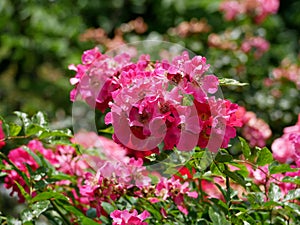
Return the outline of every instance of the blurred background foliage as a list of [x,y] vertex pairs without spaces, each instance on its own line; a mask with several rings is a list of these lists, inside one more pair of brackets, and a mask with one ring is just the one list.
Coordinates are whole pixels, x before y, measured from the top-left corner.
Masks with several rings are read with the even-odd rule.
[[[83,51],[98,45],[104,51],[123,43],[139,40],[163,40],[178,43],[198,54],[206,56],[208,61],[212,66],[212,70],[217,76],[234,78],[240,81],[249,83],[248,87],[223,88],[224,96],[254,112],[269,124],[274,134],[272,140],[281,134],[283,127],[294,124],[300,111],[300,103],[299,90],[295,83],[285,79],[273,82],[273,69],[279,67],[284,59],[291,64],[299,65],[299,52],[300,2],[296,0],[289,0],[281,1],[278,14],[269,16],[262,24],[255,24],[250,18],[242,17],[233,21],[225,21],[223,15],[219,9],[220,1],[202,0],[113,0],[109,1],[91,0],[0,0],[0,115],[6,117],[12,115],[13,111],[20,110],[32,115],[39,110],[46,112],[55,128],[71,127],[71,103],[69,99],[69,93],[72,87],[69,83],[69,78],[75,75],[66,68],[72,63],[79,63]],[[255,55],[256,49],[246,53],[239,49],[244,40],[254,36],[264,37],[270,44],[270,48],[259,57]]]

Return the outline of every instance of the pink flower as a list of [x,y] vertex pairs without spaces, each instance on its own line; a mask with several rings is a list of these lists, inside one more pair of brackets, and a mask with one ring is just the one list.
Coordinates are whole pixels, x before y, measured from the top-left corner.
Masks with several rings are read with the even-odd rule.
[[243,14],[247,11],[246,10],[245,5],[241,2],[234,0],[224,0],[226,1],[222,1],[220,7],[220,11],[224,12],[225,14],[225,19],[229,21],[234,20],[238,15]]
[[284,59],[281,63],[280,67],[274,69],[273,72],[273,76],[275,80],[279,80],[280,81],[286,79],[290,81],[295,83],[298,89],[300,89],[300,67],[296,64],[292,64],[288,59]]
[[102,136],[100,136],[93,132],[80,131],[73,136],[75,137],[70,140],[74,143],[80,144],[84,149],[82,150],[84,155],[82,157],[90,166],[96,170],[103,164],[103,161],[109,161],[122,162],[126,163],[130,160],[126,156],[127,150],[123,148],[112,140]]
[[[180,211],[186,215],[188,214],[188,211],[184,202],[184,197],[186,196],[192,198],[198,198],[198,193],[194,191],[190,191],[189,184],[188,182],[181,183],[179,179],[177,179],[174,177],[170,178],[172,179],[161,178],[159,183],[156,186],[155,190],[155,194],[157,198],[162,200],[163,201],[168,200],[166,199],[171,198],[177,206]],[[154,201],[155,202],[158,200]]]
[[215,152],[221,147],[225,148],[228,146],[230,139],[236,136],[236,132],[234,127],[241,126],[241,121],[238,115],[238,105],[234,104],[227,100],[217,99],[211,97],[204,103],[202,103],[195,101],[194,102],[198,112],[199,118],[201,120],[202,128],[199,138],[198,142],[198,146],[202,148],[206,147],[211,151]]
[[116,210],[111,213],[110,216],[113,220],[113,225],[148,225],[148,223],[143,221],[149,217],[150,217],[150,213],[149,212],[145,210],[140,214],[134,209],[131,213],[127,210],[122,210],[124,211],[118,210]]
[[298,116],[298,121],[295,126],[286,127],[284,130],[284,134],[279,138],[275,139],[271,147],[272,148],[273,156],[275,159],[282,163],[288,163],[295,162],[299,167],[300,165],[300,147],[299,143],[300,137],[300,113]]
[[[114,129],[113,140],[125,148],[128,155],[138,158],[154,153],[159,153],[158,146],[162,144],[162,150],[173,150],[175,147],[181,151],[191,151],[195,146],[206,147],[211,137],[215,140],[221,141],[217,144],[210,140],[211,149],[215,151],[220,147],[227,147],[230,139],[236,136],[235,127],[239,124],[236,114],[237,108],[235,104],[207,96],[217,93],[219,82],[216,76],[206,74],[210,65],[206,63],[206,57],[196,56],[190,59],[188,52],[184,52],[169,62],[164,60],[153,63],[148,55],[143,55],[134,63],[130,62],[129,57],[123,54],[113,58],[99,53],[94,49],[84,53],[83,64],[75,67],[77,74],[71,82],[76,85],[74,96],[78,93],[91,106],[96,102],[94,106],[102,111],[109,107],[110,111],[105,115],[105,124],[112,124]],[[208,104],[208,111],[213,110],[213,114],[209,112],[202,119],[201,115],[203,110],[196,105]]]
[[37,140],[31,140],[27,145],[27,147],[31,149],[33,152],[38,153],[44,156],[44,158],[48,160],[52,165],[56,165],[58,163],[58,159],[57,161],[56,156],[52,149],[48,149],[44,148],[43,143]]
[[4,142],[5,136],[2,126],[2,122],[0,119],[0,150],[4,145],[5,147],[5,140]]
[[84,175],[85,174],[85,170],[90,167],[86,161],[83,159],[85,159],[85,155],[81,156],[76,154],[76,151],[74,147],[67,145],[57,145],[56,148],[56,155],[55,155],[57,162],[55,165],[58,171],[71,175],[75,175],[80,177]]
[[106,55],[100,54],[98,47],[90,50],[85,51],[82,57],[82,64],[76,65],[70,65],[69,69],[76,71],[75,77],[70,79],[70,83],[76,87],[71,91],[70,95],[71,101],[75,101],[78,98],[84,99],[90,106],[98,109],[103,112],[108,106],[109,101],[111,101],[111,93],[117,89],[119,85],[116,81],[116,77],[119,72],[119,68],[128,63],[130,57],[126,54],[122,54],[117,56],[113,58]]
[[[29,172],[26,166],[26,164],[34,171],[39,167],[37,163],[35,161],[30,154],[21,147],[20,148],[14,149],[10,151],[8,155],[8,159],[11,160],[18,169],[23,172],[29,177]],[[10,195],[12,196],[16,192],[19,198],[19,202],[23,202],[26,200],[25,199],[19,188],[16,184],[15,182],[19,183],[29,195],[29,191],[30,192],[29,188],[24,180],[16,171],[12,169],[13,170],[6,170],[7,175],[4,179],[4,187],[8,189],[12,188]],[[7,164],[7,161],[3,163]]]
[[[270,14],[276,14],[279,8],[280,2],[279,0],[257,0],[259,7],[255,10],[256,14],[255,20],[258,24],[264,21],[266,17]],[[251,0],[247,0],[249,1]]]
[[249,37],[251,38],[246,38],[243,42],[241,46],[241,50],[246,53],[248,53],[252,50],[254,50],[254,57],[257,59],[259,59],[263,54],[269,50],[269,46],[270,46],[268,41],[261,37]]
[[223,0],[221,3],[220,7],[220,11],[224,12],[225,14],[225,19],[230,21],[236,19],[239,15],[243,15],[247,14],[248,16],[253,17],[254,21],[259,24],[263,22],[267,16],[271,14],[275,14],[278,10],[279,6],[279,0]]
[[264,147],[266,144],[266,140],[270,138],[272,134],[272,132],[269,126],[266,122],[259,118],[257,118],[255,113],[250,111],[246,111],[246,109],[242,107],[239,108],[239,113],[241,114],[243,123],[242,132],[242,134],[245,139],[249,141],[249,145],[252,147],[256,146],[260,147]]
[[219,189],[216,184],[220,185],[220,186],[225,188],[225,183],[223,179],[224,178],[218,177],[214,177],[213,181],[209,181],[204,179],[201,180],[201,187],[203,191],[207,196],[204,197],[209,199],[212,198],[214,198],[219,199],[225,202],[225,201],[224,197],[222,193]]

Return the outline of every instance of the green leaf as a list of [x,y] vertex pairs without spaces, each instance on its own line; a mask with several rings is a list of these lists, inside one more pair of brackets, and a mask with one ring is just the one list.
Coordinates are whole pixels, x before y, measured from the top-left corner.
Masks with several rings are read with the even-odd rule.
[[290,190],[284,198],[284,201],[287,201],[296,199],[300,198],[300,188],[292,190]]
[[217,175],[223,175],[223,170],[224,172],[225,168],[224,164],[220,163],[212,163],[210,167],[210,170],[212,174]]
[[251,151],[249,146],[245,139],[241,137],[239,137],[239,139],[241,143],[242,151],[245,158],[247,160],[249,159],[251,155]]
[[31,206],[32,212],[37,219],[42,213],[48,209],[50,205],[50,201],[48,200],[44,200],[46,201],[41,201],[37,202]]
[[110,203],[106,202],[102,202],[101,205],[105,211],[109,214],[115,210],[115,209]]
[[15,183],[18,187],[21,193],[24,197],[26,200],[30,199],[30,198],[29,194],[25,191],[24,187],[21,185],[16,181],[14,181]]
[[39,112],[36,113],[32,118],[32,122],[42,127],[47,127],[48,125],[48,120],[45,114],[44,113],[39,111]]
[[247,198],[248,200],[251,204],[253,208],[260,207],[261,207],[261,206],[264,202],[264,194],[261,192],[250,192],[252,193],[248,193]]
[[233,161],[234,162],[230,162],[229,165],[231,165],[235,167],[239,168],[238,173],[242,175],[244,177],[248,177],[249,173],[249,171],[245,165],[243,164],[238,163]]
[[58,173],[56,174],[52,174],[50,178],[47,179],[47,181],[53,183],[51,182],[55,182],[63,180],[68,180],[73,181],[74,179],[74,177],[70,176],[72,175],[68,175],[63,173]]
[[246,183],[246,182],[243,176],[241,175],[237,172],[233,172],[228,170],[224,170],[223,173],[227,176],[231,178],[232,180],[245,187]]
[[39,159],[39,155],[38,157],[29,147],[25,146],[21,147],[34,159],[39,166],[43,166],[40,157]]
[[25,131],[26,132],[27,127],[31,125],[32,123],[30,119],[29,119],[27,114],[22,112],[17,111],[13,112],[20,118],[23,124]]
[[9,126],[9,134],[7,135],[12,136],[17,136],[20,132],[22,129],[22,127],[14,123],[10,123],[8,124]]
[[280,188],[280,187],[275,184],[271,182],[270,184],[268,196],[269,200],[276,202],[277,202],[282,198],[282,194]]
[[114,133],[114,129],[113,126],[109,126],[111,127],[106,127],[108,128],[104,129],[99,130],[100,133],[113,134]]
[[300,208],[299,204],[297,204],[289,202],[285,202],[284,205],[287,207],[291,208],[291,210],[292,212],[297,214],[300,215]]
[[8,216],[7,219],[7,225],[22,225],[22,222],[19,220],[10,216]]
[[219,151],[216,156],[215,159],[215,161],[220,162],[228,162],[232,161],[233,157],[227,152],[223,151]]
[[84,225],[98,225],[100,224],[91,219],[87,217],[83,216],[81,218],[80,216],[81,224]]
[[86,213],[87,217],[92,218],[92,219],[97,217],[97,210],[94,208],[89,208]]
[[25,134],[29,136],[34,135],[38,135],[44,131],[46,129],[40,126],[41,125],[34,124],[30,124],[30,125],[26,127],[25,132]]
[[40,139],[43,139],[53,137],[51,138],[56,137],[72,137],[72,132],[68,129],[64,130],[44,130],[39,136]]
[[279,163],[275,161],[269,165],[269,170],[270,174],[276,174],[288,172],[295,172],[299,170],[297,169],[291,168],[290,165],[286,164],[279,164]]
[[32,213],[30,209],[26,209],[22,211],[21,216],[22,223],[24,223],[32,221],[34,219],[34,215]]
[[37,218],[44,212],[48,209],[50,205],[50,201],[46,200],[47,201],[41,201],[37,202],[29,207],[31,208],[29,209],[25,209],[21,214],[21,219],[23,223],[31,224],[30,223],[30,222]]
[[282,182],[293,183],[299,185],[300,185],[300,177],[299,176],[293,177],[287,176],[283,178],[282,181]]
[[84,214],[78,209],[72,205],[68,202],[63,202],[57,201],[57,202],[61,207],[67,211],[72,213],[78,217],[78,218],[83,217],[84,217]]
[[58,200],[63,200],[68,201],[68,198],[64,195],[60,193],[52,192],[43,192],[36,195],[33,199],[32,198],[30,202],[35,202],[40,201],[53,199]]
[[273,157],[271,151],[267,148],[265,147],[261,149],[258,153],[258,157],[256,163],[259,166],[263,166],[269,164],[273,162]]
[[219,84],[222,86],[245,86],[250,84],[247,83],[242,83],[234,79],[226,78],[219,78]]
[[229,225],[232,224],[228,221],[227,221],[223,212],[219,212],[219,213],[211,207],[210,209],[209,207],[209,216],[213,224],[214,225]]

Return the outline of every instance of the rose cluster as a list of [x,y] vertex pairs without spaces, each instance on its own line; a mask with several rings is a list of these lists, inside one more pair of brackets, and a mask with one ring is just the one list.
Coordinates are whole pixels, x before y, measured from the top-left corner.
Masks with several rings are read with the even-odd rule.
[[97,48],[83,52],[82,63],[76,66],[72,65],[69,67],[77,72],[74,78],[70,80],[75,87],[71,93],[71,100],[84,99],[89,105],[103,111],[110,109],[105,118],[105,124],[112,124],[114,129],[113,140],[127,149],[129,154],[140,157],[154,152],[159,153],[158,146],[162,144],[162,150],[171,150],[175,147],[181,151],[189,151],[198,146],[202,148],[206,147],[212,151],[217,151],[219,147],[227,147],[230,139],[236,136],[235,127],[241,126],[241,121],[236,114],[239,106],[226,100],[213,96],[218,91],[219,81],[215,75],[207,74],[209,67],[204,56],[196,56],[191,59],[186,51],[174,58],[171,62],[164,60],[152,62],[149,55],[142,55],[135,63],[128,54],[123,53],[113,57],[100,53]]

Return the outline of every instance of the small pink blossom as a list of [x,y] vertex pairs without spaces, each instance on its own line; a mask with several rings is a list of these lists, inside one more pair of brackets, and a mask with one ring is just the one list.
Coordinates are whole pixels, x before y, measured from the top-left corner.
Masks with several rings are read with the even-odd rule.
[[148,225],[148,223],[143,221],[149,217],[150,217],[150,213],[146,210],[144,210],[140,215],[135,209],[131,212],[130,212],[127,210],[122,210],[124,211],[118,210],[116,210],[111,213],[110,216],[113,220],[113,225]]

